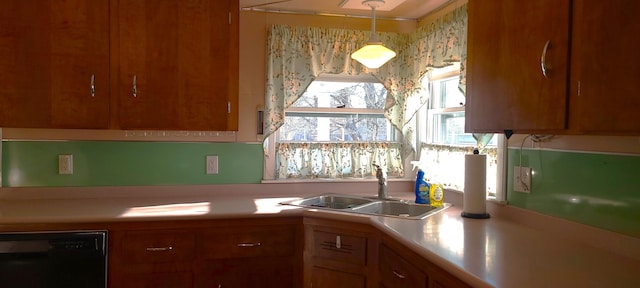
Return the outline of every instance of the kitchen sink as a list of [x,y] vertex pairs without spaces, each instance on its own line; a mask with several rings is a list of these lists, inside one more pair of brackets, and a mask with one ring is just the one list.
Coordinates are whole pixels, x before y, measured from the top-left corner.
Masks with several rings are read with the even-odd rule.
[[411,202],[389,201],[380,201],[353,208],[353,211],[359,213],[380,215],[400,217],[416,218],[421,219],[433,214],[450,206],[448,203],[440,207],[422,204],[410,203]]
[[362,197],[353,195],[335,194],[326,194],[297,200],[293,200],[279,203],[285,205],[290,205],[308,208],[315,208],[345,212],[361,214],[375,215],[395,217],[410,219],[423,219],[447,208],[452,205],[446,203],[442,206],[438,207],[429,205],[412,203],[406,200],[396,199],[380,199],[373,197]]
[[329,194],[327,195],[323,195],[307,198],[300,200],[289,201],[289,203],[283,203],[286,204],[305,207],[325,208],[336,209],[349,209],[360,206],[366,204],[372,203],[374,200],[356,196],[346,195]]

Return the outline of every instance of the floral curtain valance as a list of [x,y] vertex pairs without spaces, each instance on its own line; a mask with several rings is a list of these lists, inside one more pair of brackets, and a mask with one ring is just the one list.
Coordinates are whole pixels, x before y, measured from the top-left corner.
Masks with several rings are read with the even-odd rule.
[[390,176],[400,177],[404,175],[403,165],[402,164],[400,143],[391,142],[333,142],[311,143],[291,142],[287,143],[278,143],[276,147],[278,158],[276,179],[302,178],[366,178],[375,176],[375,169],[373,164],[379,165],[386,168]]
[[[429,67],[443,67],[454,61],[466,62],[466,36],[467,10],[465,4],[428,25],[423,26],[411,33],[407,34],[377,32],[379,39],[389,48],[397,52],[397,56],[389,62],[376,70],[370,70],[351,58],[350,54],[365,45],[369,38],[370,31],[308,27],[293,27],[285,25],[275,25],[270,28],[267,46],[267,72],[265,110],[265,137],[271,134],[284,124],[284,111],[302,95],[309,84],[322,73],[356,75],[363,73],[370,73],[380,81],[388,91],[385,117],[404,134],[403,128],[420,106],[424,104],[428,97],[427,93],[422,93],[421,79]],[[464,71],[461,71],[461,83],[464,83]]]
[[[283,25],[273,25],[269,33],[267,47],[267,77],[265,109],[265,136],[268,136],[284,124],[284,110],[290,106],[303,94],[310,83],[322,73],[356,75],[369,72],[367,68],[350,58],[350,54],[366,44],[369,38],[369,31],[318,28],[312,27],[294,27]],[[384,42],[387,47],[396,50],[397,33],[379,33],[380,40]]]

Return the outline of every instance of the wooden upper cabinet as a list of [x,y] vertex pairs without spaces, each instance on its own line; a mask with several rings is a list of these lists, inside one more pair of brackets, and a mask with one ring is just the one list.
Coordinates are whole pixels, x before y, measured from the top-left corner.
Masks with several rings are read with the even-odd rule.
[[109,124],[109,31],[108,0],[66,0],[38,1],[4,0],[0,12],[0,127],[77,128],[107,128]]
[[592,134],[601,134],[605,132],[614,132],[618,134],[640,134],[640,96],[637,82],[640,77],[640,54],[637,52],[640,46],[640,23],[637,19],[640,8],[640,1],[618,1],[574,0],[574,6],[570,92],[572,98],[570,114],[570,126],[581,132]]
[[[468,19],[466,132],[501,132],[505,130],[524,131],[539,131],[562,130],[567,128],[567,92],[570,10],[570,0],[535,0],[523,1],[501,0],[468,0]],[[541,62],[546,60],[547,76],[543,75]],[[545,50],[545,43],[549,44]]]
[[117,25],[112,46],[118,73],[116,105],[118,113],[113,113],[113,126],[125,129],[213,130],[237,130],[238,28],[239,5],[237,0],[120,0],[114,8]]

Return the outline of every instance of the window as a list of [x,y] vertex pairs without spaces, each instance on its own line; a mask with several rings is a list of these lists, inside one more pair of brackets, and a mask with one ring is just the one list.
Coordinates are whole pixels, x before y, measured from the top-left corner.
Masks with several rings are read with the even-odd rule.
[[313,142],[324,141],[390,141],[394,136],[394,132],[389,122],[384,116],[384,105],[386,101],[386,90],[381,83],[356,81],[342,78],[334,79],[328,77],[318,79],[310,84],[306,91],[285,113],[285,125],[280,128],[279,141],[309,141]]
[[375,173],[374,164],[383,167],[390,176],[403,176],[404,172],[400,155],[400,143],[395,141],[398,133],[384,115],[387,92],[383,85],[370,76],[323,75],[311,83],[303,95],[285,111],[285,123],[278,131],[276,147],[276,179],[301,178],[372,178]]
[[[464,190],[464,173],[459,173],[464,170],[464,154],[470,154],[477,145],[477,141],[472,134],[464,132],[465,122],[465,97],[461,92],[458,85],[459,79],[459,64],[430,71],[423,81],[423,85],[429,88],[429,103],[418,112],[417,122],[418,129],[424,133],[418,133],[419,161],[429,182],[441,183],[450,188],[462,191]],[[487,155],[487,186],[488,196],[496,196],[497,186],[497,151],[498,137],[494,136],[481,152]]]

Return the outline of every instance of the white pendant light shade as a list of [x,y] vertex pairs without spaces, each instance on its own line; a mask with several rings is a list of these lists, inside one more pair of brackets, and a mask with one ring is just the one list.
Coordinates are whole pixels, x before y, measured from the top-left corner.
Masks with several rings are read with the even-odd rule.
[[390,60],[396,56],[396,53],[382,45],[382,43],[369,42],[367,45],[352,53],[351,58],[361,63],[365,66],[371,69],[375,69],[380,67]]
[[359,62],[370,69],[376,69],[380,67],[396,56],[395,52],[385,47],[382,42],[379,41],[375,32],[375,11],[376,7],[379,7],[385,3],[383,0],[366,0],[361,3],[372,8],[372,29],[370,38],[366,46],[363,47],[351,54],[351,58]]

